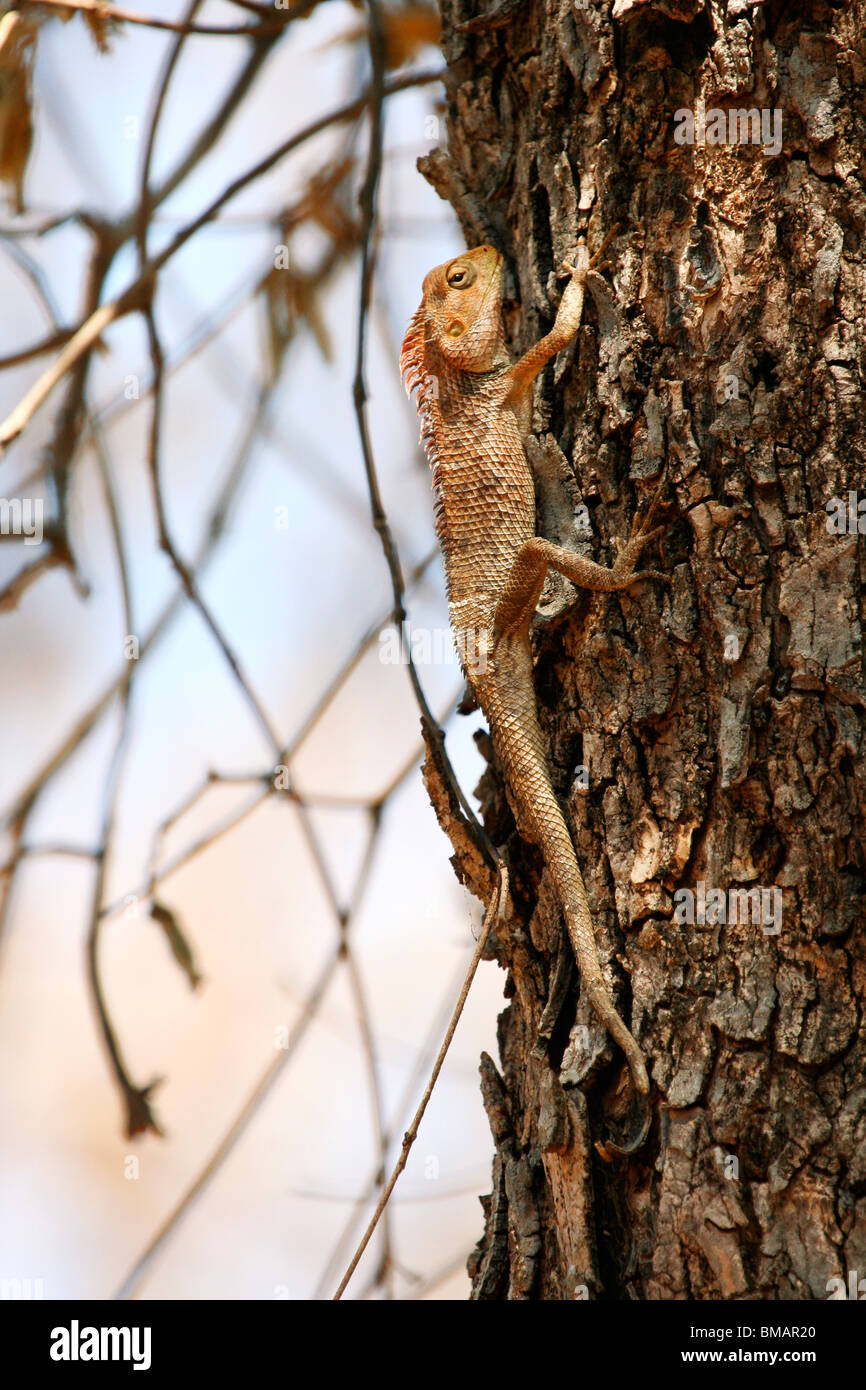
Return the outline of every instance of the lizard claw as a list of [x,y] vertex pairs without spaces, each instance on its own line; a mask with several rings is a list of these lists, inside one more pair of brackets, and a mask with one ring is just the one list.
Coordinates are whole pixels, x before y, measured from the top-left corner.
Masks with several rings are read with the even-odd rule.
[[632,535],[648,533],[654,535],[659,535],[664,528],[659,527],[649,533],[653,519],[660,503],[665,483],[664,475],[653,493],[649,505],[643,513],[639,510],[632,523]]
[[[646,546],[663,534],[667,528],[663,525],[655,527],[651,524],[661,499],[664,483],[663,479],[653,494],[649,505],[644,512],[638,512],[632,521],[629,539],[618,551],[614,565],[614,570],[623,575],[628,574],[630,564],[632,568]],[[655,577],[667,579],[657,571],[642,571],[631,575],[632,579]]]
[[640,579],[647,578],[663,578],[667,582],[669,577],[656,570],[646,570],[636,571],[634,568],[643,550],[664,528],[658,528],[648,532],[639,531],[631,536],[628,542],[618,551],[612,569],[621,582],[615,587],[624,587]]
[[592,255],[589,261],[588,268],[600,271],[606,263],[600,263],[603,254],[620,229],[620,223],[615,223],[608,231],[600,245]]
[[649,530],[639,529],[635,538],[640,539],[642,547],[649,544],[655,539],[663,534],[667,528],[663,526],[659,526]]
[[592,270],[598,273],[611,266],[611,261],[601,259],[608,246],[619,230],[619,223],[612,226],[595,252],[589,256],[585,239],[579,241],[573,261],[562,261],[562,272],[574,276],[580,274],[585,276],[588,271]]

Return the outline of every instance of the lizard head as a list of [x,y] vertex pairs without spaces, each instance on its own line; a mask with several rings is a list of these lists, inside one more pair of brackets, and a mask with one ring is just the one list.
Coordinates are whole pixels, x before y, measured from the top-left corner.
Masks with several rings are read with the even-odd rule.
[[[423,300],[410,321],[402,346],[400,366],[408,394],[417,392],[417,406],[421,421],[421,440],[433,469],[434,488],[438,486],[443,417],[466,387],[459,373],[485,373],[508,364],[501,314],[502,256],[488,244],[463,253],[430,271],[423,281]],[[437,531],[444,545],[447,525],[441,498],[437,506]]]
[[468,251],[437,267],[425,277],[423,288],[426,332],[452,366],[469,373],[490,371],[502,358],[503,342],[501,316],[502,257],[492,246],[484,245]]

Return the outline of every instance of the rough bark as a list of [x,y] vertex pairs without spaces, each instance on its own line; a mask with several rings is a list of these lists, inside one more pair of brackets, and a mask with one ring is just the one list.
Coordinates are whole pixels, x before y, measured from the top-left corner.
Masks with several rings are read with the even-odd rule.
[[[630,1161],[602,1162],[593,1141],[624,1123],[629,1084],[623,1062],[581,1000],[549,881],[536,852],[517,837],[493,753],[480,789],[487,830],[511,862],[514,914],[496,946],[511,1001],[499,1020],[500,1061],[483,1058],[482,1089],[497,1149],[483,1236],[470,1262],[474,1298],[826,1299],[830,1280],[866,1270],[866,946],[864,942],[864,540],[857,530],[832,531],[831,499],[866,501],[866,374],[865,6],[695,1],[593,5],[579,0],[507,0],[485,21],[472,0],[443,0],[443,47],[449,66],[448,143],[421,161],[422,171],[457,210],[469,245],[490,240],[504,252],[513,273],[506,319],[517,351],[550,329],[562,281],[555,273],[585,227],[595,242],[617,221],[621,227],[576,346],[548,370],[537,396],[532,460],[538,473],[540,530],[608,563],[648,488],[668,478],[662,562],[673,582],[591,600],[552,586],[536,622],[537,688],[556,787],[570,820],[615,998],[650,1061],[656,1117],[648,1146]],[[776,155],[752,143],[676,144],[676,111],[719,108],[782,111],[783,147]],[[682,888],[695,892],[781,889],[782,925],[739,920],[683,922]],[[550,1042],[535,1047],[545,1009]]]

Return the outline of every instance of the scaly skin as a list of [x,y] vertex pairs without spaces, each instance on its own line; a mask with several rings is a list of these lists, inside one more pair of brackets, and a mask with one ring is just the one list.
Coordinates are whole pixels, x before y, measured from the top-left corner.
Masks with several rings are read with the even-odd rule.
[[433,466],[437,527],[444,558],[451,620],[466,672],[485,715],[514,799],[520,832],[539,846],[551,873],[587,996],[595,1013],[626,1054],[640,1111],[636,1129],[627,1145],[599,1145],[600,1151],[633,1152],[645,1139],[650,1120],[648,1075],[641,1050],[617,1012],[600,965],[588,900],[573,844],[550,780],[534,694],[529,628],[549,567],[594,592],[623,589],[644,578],[667,578],[652,571],[634,571],[643,546],[659,532],[649,529],[652,507],[642,527],[635,524],[612,569],[600,566],[535,535],[535,490],[523,443],[530,427],[532,383],[545,364],[575,336],[581,320],[586,274],[593,262],[580,244],[552,330],[512,366],[509,361],[501,321],[502,257],[490,246],[478,247],[432,270],[425,278],[422,303],[411,322],[403,346],[400,365],[410,392],[417,388],[423,442]]

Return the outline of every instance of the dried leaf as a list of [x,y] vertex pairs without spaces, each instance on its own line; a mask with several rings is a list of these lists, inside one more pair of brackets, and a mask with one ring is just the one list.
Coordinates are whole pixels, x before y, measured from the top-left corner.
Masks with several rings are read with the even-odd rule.
[[281,302],[282,289],[278,277],[286,273],[275,268],[268,275],[263,283],[264,300],[266,319],[268,365],[268,384],[273,385],[278,378],[280,367],[287,342],[283,321],[283,306]]
[[164,1132],[153,1110],[150,1102],[152,1093],[162,1082],[163,1078],[156,1078],[147,1085],[140,1088],[131,1087],[125,1091],[126,1117],[125,1131],[126,1137],[131,1139],[140,1134],[151,1132],[160,1137],[164,1137]]
[[[383,24],[386,45],[385,64],[388,69],[399,68],[412,59],[420,48],[426,44],[440,45],[441,31],[439,14],[436,8],[422,3],[411,3],[404,6],[383,11]],[[367,36],[367,25],[355,27],[335,39],[332,43],[351,43]]]
[[331,344],[325,323],[320,311],[317,286],[300,276],[296,284],[295,297],[296,312],[298,317],[306,321],[312,332],[324,360],[330,364],[333,357]]
[[292,230],[305,221],[313,221],[329,236],[338,248],[353,247],[357,240],[357,224],[349,208],[349,176],[354,167],[354,158],[349,157],[330,165],[311,178],[302,196],[283,213],[282,223],[284,236],[287,241]]
[[416,55],[418,50],[426,44],[439,45],[441,36],[440,18],[436,8],[421,4],[410,4],[397,10],[386,10],[383,15],[386,43],[386,66],[390,69],[401,67]]
[[104,14],[97,3],[94,8],[83,10],[83,16],[92,38],[99,52],[103,54],[109,53],[111,49],[111,42],[121,30],[123,22],[112,16]]
[[162,903],[154,901],[151,907],[150,915],[161,927],[167,939],[175,959],[189,979],[190,985],[194,990],[203,978],[197,968],[191,948],[183,932],[176,914]]
[[263,284],[265,299],[269,360],[270,382],[276,381],[286,348],[295,335],[299,322],[306,321],[326,362],[332,361],[332,345],[318,302],[318,285],[308,277],[290,268],[275,268],[270,271]]
[[34,18],[10,11],[0,21],[0,181],[7,186],[10,205],[16,215],[23,211],[23,183],[33,138],[32,79],[38,23]]

